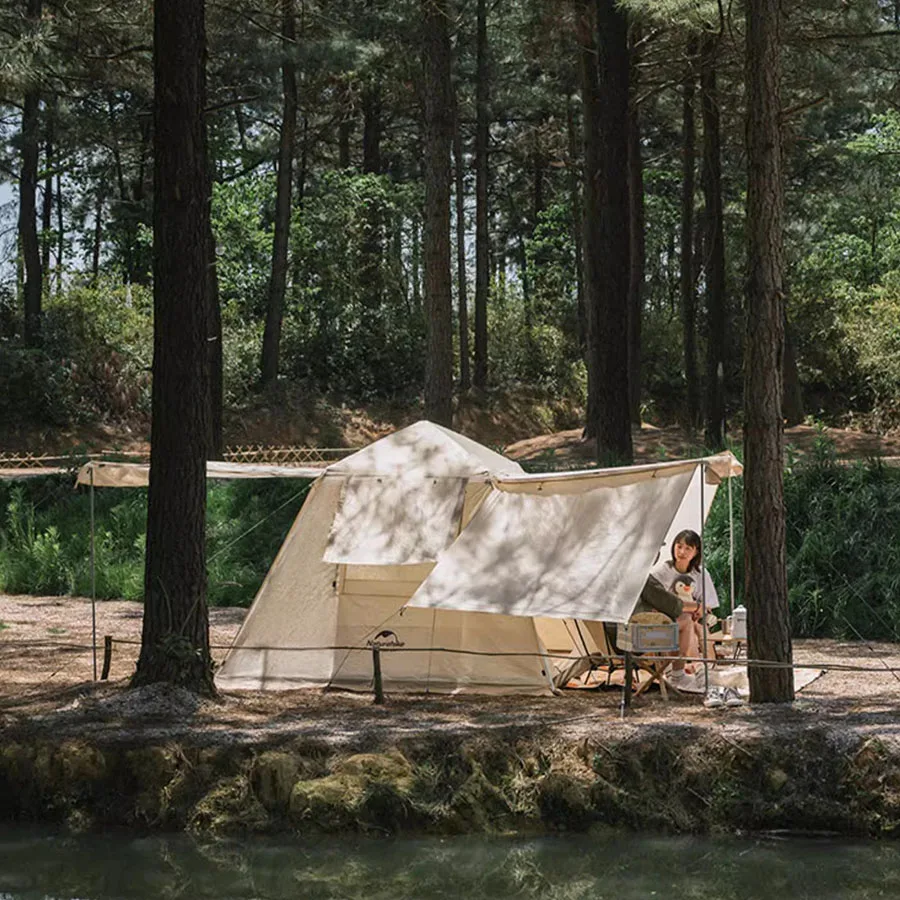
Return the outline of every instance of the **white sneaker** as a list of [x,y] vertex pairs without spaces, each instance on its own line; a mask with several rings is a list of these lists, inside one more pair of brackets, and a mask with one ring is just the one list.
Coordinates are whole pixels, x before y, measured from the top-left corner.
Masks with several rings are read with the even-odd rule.
[[707,708],[720,708],[725,706],[724,690],[719,687],[711,687],[705,698],[703,705]]
[[743,706],[744,702],[735,688],[730,687],[725,689],[723,701],[726,707],[733,708]]

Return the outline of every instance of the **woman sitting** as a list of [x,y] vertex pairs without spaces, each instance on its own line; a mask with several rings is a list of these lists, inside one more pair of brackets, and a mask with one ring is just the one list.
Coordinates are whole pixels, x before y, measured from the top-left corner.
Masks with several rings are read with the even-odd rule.
[[[651,575],[665,590],[675,590],[677,581],[689,580],[692,586],[691,594],[694,604],[683,603],[682,613],[676,619],[679,625],[679,654],[683,657],[699,657],[702,643],[705,615],[719,606],[719,599],[714,585],[708,573],[702,565],[702,544],[700,536],[692,530],[686,529],[676,534],[671,547],[671,559],[661,560],[651,571]],[[682,661],[675,661],[667,680],[675,687],[688,687],[694,676]]]

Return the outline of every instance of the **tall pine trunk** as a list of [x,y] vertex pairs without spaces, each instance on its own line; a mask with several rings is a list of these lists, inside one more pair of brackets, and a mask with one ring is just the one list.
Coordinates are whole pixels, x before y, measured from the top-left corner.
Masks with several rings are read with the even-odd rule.
[[628,123],[630,68],[626,14],[614,0],[597,0],[597,24],[599,75],[600,199],[599,218],[600,240],[600,281],[595,294],[599,302],[598,323],[599,388],[597,395],[597,456],[600,463],[628,463],[634,459],[629,409],[628,347],[630,247],[628,222],[630,217],[628,181]]
[[283,116],[280,134],[272,263],[261,362],[261,382],[264,386],[277,379],[288,266],[288,250],[290,231],[292,187],[292,169],[294,156],[297,115],[297,89],[296,85],[294,0],[282,0],[282,53]]
[[450,227],[450,161],[453,125],[452,116],[451,52],[448,28],[449,11],[444,0],[422,0],[423,21],[422,26],[424,132],[424,167],[425,203],[423,249],[426,337],[425,417],[446,427],[452,425],[452,305]]
[[462,394],[471,388],[471,376],[469,354],[467,281],[467,270],[464,175],[465,165],[458,100],[454,91],[454,133],[453,142],[455,194],[457,269],[457,289],[459,352],[459,389]]
[[[39,94],[36,87],[29,87],[25,93],[22,117],[21,140],[21,164],[19,188],[18,237],[23,264],[23,292],[24,334],[26,345],[34,347],[40,342],[42,306],[42,272],[40,248],[37,224],[36,196],[38,176],[39,148]],[[32,26],[37,27],[42,15],[42,0],[27,0],[26,16]]]
[[697,360],[696,335],[696,310],[693,247],[694,227],[695,162],[696,150],[694,100],[695,86],[694,62],[696,55],[696,43],[692,39],[687,46],[688,69],[683,83],[682,102],[682,185],[680,239],[680,286],[684,365],[686,388],[686,424],[691,428],[697,427],[700,417],[700,393]]
[[167,682],[209,694],[214,693],[209,642],[205,556],[206,446],[209,429],[207,331],[209,198],[205,122],[205,28],[203,0],[156,0],[154,8],[154,185],[153,230],[154,340],[150,487],[149,485],[142,645],[132,685]]
[[488,192],[489,158],[489,101],[490,93],[487,30],[487,0],[477,0],[476,25],[476,126],[475,149],[476,187],[476,234],[475,239],[476,267],[474,309],[474,360],[473,383],[476,389],[483,391],[487,388],[488,368],[487,306],[490,280],[490,252]]
[[[787,588],[783,481],[782,370],[784,340],[784,298],[782,237],[783,181],[780,118],[780,0],[749,0],[747,11],[747,205],[748,273],[746,285],[746,308],[747,316],[744,394],[744,530],[745,582],[750,658],[791,664],[792,654]],[[790,669],[749,666],[751,700],[755,702],[788,702],[794,698],[793,675]]]
[[707,340],[705,408],[705,445],[712,450],[724,449],[725,444],[725,404],[724,375],[726,332],[726,283],[722,188],[720,120],[719,101],[716,80],[716,64],[719,40],[717,36],[709,36],[704,39],[701,49],[701,102],[703,125],[703,157],[702,184],[704,196],[704,257],[705,263]]
[[636,76],[636,54],[633,50],[631,63],[632,69],[632,82],[628,116],[628,160],[629,226],[630,251],[629,256],[628,321],[628,365],[630,422],[639,427],[641,423],[641,344],[645,263],[645,225],[644,190],[639,111],[637,103]]

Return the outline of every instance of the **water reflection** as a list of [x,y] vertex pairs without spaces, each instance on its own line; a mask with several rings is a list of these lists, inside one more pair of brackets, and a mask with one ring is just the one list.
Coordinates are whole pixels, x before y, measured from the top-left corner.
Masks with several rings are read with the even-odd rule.
[[152,898],[214,898],[220,900],[303,898],[364,898],[370,900],[435,900],[439,898],[539,898],[543,900],[614,900],[723,897],[756,900],[807,898],[852,900],[900,895],[900,849],[891,844],[808,841],[724,840],[653,838],[616,834],[569,838],[511,839],[456,838],[411,840],[336,839],[199,844],[187,838],[57,837],[43,833],[0,830],[0,900],[114,900],[148,900]]

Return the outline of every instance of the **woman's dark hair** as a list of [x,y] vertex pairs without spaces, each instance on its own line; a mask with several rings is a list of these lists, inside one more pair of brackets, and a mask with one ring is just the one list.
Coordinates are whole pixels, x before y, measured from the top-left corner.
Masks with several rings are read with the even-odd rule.
[[690,529],[686,529],[679,532],[673,540],[670,553],[673,563],[675,558],[675,545],[678,543],[683,543],[697,550],[696,554],[688,566],[688,571],[694,570],[699,572],[702,558],[702,544],[700,536],[694,531]]

